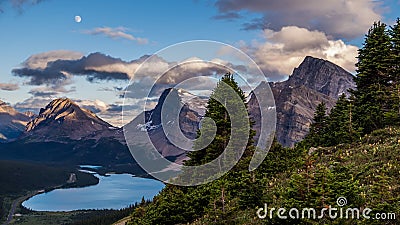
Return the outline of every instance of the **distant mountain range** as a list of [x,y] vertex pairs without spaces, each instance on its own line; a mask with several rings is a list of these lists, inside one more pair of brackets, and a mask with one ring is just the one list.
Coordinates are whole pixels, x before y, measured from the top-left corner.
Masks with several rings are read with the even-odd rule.
[[5,103],[1,101],[0,102],[0,142],[5,142],[13,140],[21,135],[25,129],[26,124],[30,121],[31,118],[29,114],[25,114],[17,112],[15,109]]
[[[78,165],[82,164],[101,165],[111,170],[139,174],[144,172],[136,164],[128,149],[122,128],[115,127],[104,121],[91,111],[82,108],[68,98],[54,99],[35,116],[20,113],[3,102],[0,102],[0,143],[0,158],[36,161],[60,164],[71,164]],[[321,102],[325,102],[329,109],[333,107],[340,94],[347,93],[347,89],[355,87],[352,75],[340,67],[328,61],[311,57],[306,57],[299,67],[295,69],[287,81],[269,84],[273,91],[276,104],[277,118],[277,138],[284,146],[292,146],[306,136],[316,106]],[[172,144],[168,139],[178,135],[174,133],[165,133],[161,123],[161,109],[168,94],[175,99],[166,106],[171,110],[182,109],[179,113],[179,118],[168,118],[168,124],[179,124],[181,130],[186,137],[192,139],[196,137],[200,121],[205,112],[207,99],[199,98],[181,89],[166,89],[160,96],[158,103],[154,109],[144,112],[125,126],[130,128],[129,136],[138,147],[145,149],[151,147],[142,137],[148,133],[150,138],[161,154],[173,161],[182,162],[186,157],[186,152]],[[252,94],[248,103],[249,111],[255,122],[255,130],[259,133],[260,125],[259,111],[257,101]],[[266,83],[262,83],[256,88],[265,89]]]

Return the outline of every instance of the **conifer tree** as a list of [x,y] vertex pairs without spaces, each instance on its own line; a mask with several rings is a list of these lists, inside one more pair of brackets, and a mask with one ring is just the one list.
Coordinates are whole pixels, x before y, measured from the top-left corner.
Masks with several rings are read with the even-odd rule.
[[389,31],[392,45],[391,63],[390,80],[391,87],[390,89],[391,95],[388,104],[392,106],[390,111],[385,114],[386,124],[391,125],[400,123],[400,19],[397,18],[395,25],[390,27]]
[[331,146],[336,145],[340,143],[350,143],[355,140],[359,137],[359,130],[355,125],[353,121],[353,103],[349,100],[347,98],[345,94],[342,94],[331,111],[327,119],[327,126],[325,138],[326,141],[325,146]]
[[[238,84],[234,79],[232,73],[227,73],[222,78],[217,85],[210,97],[208,101],[205,117],[211,118],[214,121],[217,128],[216,134],[213,141],[204,149],[197,151],[190,152],[188,155],[190,159],[186,163],[186,165],[201,165],[211,161],[219,156],[227,146],[230,140],[231,130],[231,117],[234,116],[248,117],[248,115],[229,115],[225,105],[233,105],[244,104],[246,107],[246,101],[245,96]],[[226,90],[227,86],[221,84],[222,82],[229,85],[241,99],[241,102],[233,102],[237,100],[229,95],[229,91]],[[198,137],[201,137],[200,134],[210,132],[211,128],[211,124],[205,123],[199,131]],[[195,143],[195,147],[202,144],[204,140],[199,140]],[[248,140],[252,140],[255,132],[251,131]],[[216,99],[222,100],[222,102],[217,101]]]
[[391,78],[389,74],[391,67],[391,43],[389,35],[386,29],[386,24],[378,22],[371,27],[366,36],[362,47],[359,51],[357,66],[357,73],[355,79],[357,90],[351,92],[355,95],[356,122],[363,128],[363,133],[369,133],[376,129],[381,128],[385,126],[384,112],[389,111],[390,107],[387,100],[390,95],[390,83]]
[[310,130],[308,134],[305,138],[304,141],[307,146],[312,146],[314,147],[324,145],[325,141],[324,139],[326,127],[327,117],[326,112],[328,111],[324,102],[321,102],[317,107],[315,112],[313,122],[310,127]]

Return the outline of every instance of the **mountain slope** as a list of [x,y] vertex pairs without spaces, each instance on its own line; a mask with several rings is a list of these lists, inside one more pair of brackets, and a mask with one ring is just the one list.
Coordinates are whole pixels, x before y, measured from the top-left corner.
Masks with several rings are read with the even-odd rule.
[[75,103],[69,99],[65,98],[59,98],[61,99],[56,99],[49,103],[46,107],[41,109],[39,115],[26,125],[26,135],[31,137],[31,139],[38,139],[44,141],[51,141],[67,139],[78,140],[92,136],[102,131],[110,129],[115,130],[116,128],[99,118],[91,111],[81,108]]
[[11,140],[16,138],[22,134],[22,133],[25,129],[25,125],[29,122],[30,118],[30,117],[24,114],[18,112],[10,106],[5,103],[1,101],[0,102],[0,142],[10,141]]
[[348,96],[348,89],[350,88],[354,89],[356,86],[353,80],[353,76],[348,72],[339,66],[329,61],[322,59],[315,58],[308,55],[304,60],[299,67],[294,69],[293,73],[285,83],[285,85],[289,85],[293,87],[304,86],[311,89],[335,99],[338,99],[341,94],[344,93]]
[[109,124],[98,117],[90,111],[79,107],[76,103],[66,98],[55,99],[42,109],[37,117],[27,124],[25,133],[17,139],[7,143],[0,144],[0,159],[7,160],[27,160],[35,162],[68,165],[96,165],[103,166],[104,171],[128,172],[137,175],[143,175],[143,171],[136,164],[125,143],[122,129],[114,127]]
[[[191,224],[195,225],[206,224],[355,224],[400,224],[400,219],[397,214],[400,209],[400,175],[399,170],[400,150],[399,146],[400,130],[397,126],[375,131],[355,143],[325,148],[316,148],[311,151],[300,149],[284,148],[275,143],[259,168],[251,173],[244,171],[237,176],[228,176],[205,185],[190,187],[183,187],[168,185],[150,203],[141,205],[133,212],[128,224]],[[322,211],[330,207],[334,208],[343,209],[343,217],[338,216],[334,219]],[[313,207],[318,215],[325,214],[320,218],[314,218],[310,216],[301,217],[301,209]],[[266,217],[262,219],[257,216],[257,211],[266,205],[268,209],[260,213],[267,212]],[[350,212],[349,217],[345,216],[346,209],[355,209],[360,211],[359,218]],[[296,213],[288,214],[291,208],[300,210],[299,219],[290,219],[289,214],[296,218]],[[367,207],[371,210],[369,214],[370,218],[366,218],[361,214]],[[272,209],[284,208],[287,213],[280,214]],[[385,220],[377,220],[378,213],[385,213]],[[345,199],[345,205],[338,206],[337,199]],[[288,217],[283,219],[282,214]]]
[[[146,146],[146,148],[150,148],[154,146],[164,157],[167,157],[174,161],[179,162],[186,158],[186,153],[182,148],[177,147],[168,140],[168,138],[176,138],[178,134],[171,132],[166,132],[161,123],[161,116],[162,110],[166,111],[167,118],[166,119],[168,125],[179,124],[181,130],[185,137],[192,139],[196,138],[200,120],[204,113],[207,100],[195,96],[183,90],[168,88],[162,93],[156,106],[153,110],[147,111],[141,114],[125,126],[125,136],[130,139],[127,143],[134,143],[135,146]],[[171,117],[179,114],[179,121],[175,118]],[[167,104],[165,101],[168,95],[169,95]],[[182,110],[178,112],[179,108]]]

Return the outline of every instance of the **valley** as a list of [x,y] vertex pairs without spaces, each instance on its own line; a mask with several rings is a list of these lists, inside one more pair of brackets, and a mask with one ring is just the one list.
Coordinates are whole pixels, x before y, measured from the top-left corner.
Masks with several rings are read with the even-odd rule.
[[[139,149],[145,156],[154,145],[162,156],[179,164],[188,159],[187,153],[168,140],[177,134],[165,132],[161,122],[161,112],[167,96],[172,96],[172,103],[168,101],[168,107],[172,110],[182,108],[178,118],[168,118],[168,123],[177,123],[185,136],[191,139],[195,139],[207,106],[207,99],[201,99],[182,89],[167,88],[161,93],[156,105],[153,109],[143,112],[123,127],[116,127],[106,122],[91,111],[80,106],[75,102],[67,98],[59,98],[52,101],[40,110],[37,115],[30,117],[13,109],[5,104],[0,105],[3,113],[0,118],[4,121],[16,121],[25,127],[9,125],[0,129],[3,138],[0,144],[0,159],[9,171],[0,176],[0,184],[6,188],[0,194],[3,204],[1,213],[3,220],[17,224],[39,224],[44,221],[48,224],[79,224],[86,216],[90,222],[93,218],[106,218],[110,214],[114,222],[128,216],[127,212],[147,205],[140,199],[152,199],[164,186],[141,168],[132,156],[125,139],[129,137],[130,146]],[[305,138],[313,121],[314,113],[318,105],[322,102],[326,104],[328,111],[334,107],[341,94],[349,95],[348,90],[355,87],[351,74],[340,67],[328,61],[312,57],[306,57],[299,67],[295,68],[288,80],[274,83],[261,83],[256,89],[262,93],[270,85],[273,93],[277,112],[276,142],[275,148],[279,144],[286,147],[292,147]],[[251,91],[246,99],[250,117],[254,122],[255,135],[254,140],[257,144],[260,128],[260,108],[254,95]],[[139,189],[147,182],[151,183],[151,193],[146,194]],[[96,165],[96,167],[83,168],[90,171],[80,171],[79,165]],[[77,182],[67,183],[72,173],[76,174]],[[6,211],[10,209],[15,218],[9,217]],[[130,127],[128,137],[124,132],[125,127]],[[101,197],[112,196],[109,203]],[[135,193],[135,197],[127,196],[128,193]],[[107,186],[111,184],[119,183],[120,186]],[[297,159],[304,160],[300,156],[296,155]],[[151,143],[147,142],[147,134]],[[139,179],[136,184],[133,179]],[[42,190],[49,193],[42,194]],[[167,187],[164,192],[169,191]]]

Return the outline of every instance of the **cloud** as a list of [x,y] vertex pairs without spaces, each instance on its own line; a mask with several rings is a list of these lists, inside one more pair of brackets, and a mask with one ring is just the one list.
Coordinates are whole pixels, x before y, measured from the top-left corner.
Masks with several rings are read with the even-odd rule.
[[204,91],[209,90],[211,91],[216,87],[218,80],[219,79],[202,76],[200,77],[195,77],[184,82],[178,85],[177,88],[180,88],[190,92],[199,91]]
[[130,34],[126,32],[130,30],[129,29],[124,27],[118,27],[114,28],[110,27],[99,27],[92,29],[83,31],[83,33],[91,35],[104,35],[107,37],[114,39],[124,39],[137,42],[139,44],[147,44],[149,43],[148,39],[139,37],[136,37],[131,34]]
[[106,111],[109,107],[106,103],[102,101],[97,99],[92,101],[93,100],[88,100],[74,99],[73,101],[77,103],[80,107],[87,109],[97,114],[98,113]]
[[70,79],[71,75],[66,71],[60,69],[56,69],[53,64],[59,61],[63,62],[74,61],[79,59],[83,57],[83,54],[79,52],[63,50],[57,50],[36,54],[31,56],[22,63],[20,68],[14,69],[12,71],[13,74],[20,77],[29,77],[30,79],[27,84],[34,85],[39,85],[46,84],[55,88],[59,88],[63,86],[71,83]]
[[[137,82],[148,79],[152,80],[154,83],[156,78],[162,75],[156,82],[160,84],[175,84],[190,77],[197,76],[209,76],[226,73],[231,68],[238,71],[246,71],[246,66],[242,65],[237,65],[218,59],[214,59],[209,63],[197,58],[190,58],[180,62],[169,62],[162,58],[156,55],[150,56],[146,55],[131,61],[123,61],[122,59],[116,58],[100,53],[92,53],[87,56],[83,56],[80,52],[64,51],[51,51],[30,56],[29,58],[22,63],[20,68],[16,68],[12,70],[13,75],[28,78],[27,84],[36,86],[43,85],[58,87],[68,85],[73,76],[85,76],[88,81],[92,82],[96,81],[119,80],[128,80],[134,77]],[[135,72],[140,66],[140,74]],[[142,63],[146,60],[145,64]]]
[[65,93],[63,94],[68,93],[75,92],[75,87],[71,87],[70,89],[67,89],[63,86],[57,87],[47,86],[43,86],[45,87],[40,87],[32,89],[28,92],[30,94],[34,96],[35,97],[56,97],[58,94]]
[[157,97],[167,88],[173,87],[183,82],[187,84],[191,83],[196,86],[196,90],[208,90],[214,86],[199,85],[199,81],[205,81],[200,77],[213,77],[217,75],[222,75],[228,72],[234,72],[231,70],[243,71],[247,71],[246,67],[242,65],[235,65],[220,59],[214,59],[209,62],[202,60],[199,58],[194,57],[183,60],[179,63],[175,62],[167,62],[158,56],[153,57],[135,73],[134,80],[135,82],[127,87],[124,91],[120,92],[120,98],[142,99],[148,97]]
[[226,13],[222,13],[217,15],[213,17],[214,19],[229,20],[233,20],[238,19],[243,17],[238,13],[236,12],[228,12]]
[[80,52],[64,50],[54,50],[56,51],[52,51],[36,54],[31,56],[21,64],[26,68],[35,69],[44,69],[49,65],[47,64],[58,60],[76,60],[81,59],[84,55]]
[[22,68],[17,68],[12,70],[12,73],[16,76],[29,78],[28,84],[33,85],[42,85],[44,84],[54,86],[58,86],[65,85],[70,78],[74,75],[86,76],[87,80],[92,82],[98,80],[128,80],[133,73],[133,68],[129,68],[129,63],[125,62],[120,59],[115,58],[99,53],[93,53],[87,56],[84,56],[78,59],[78,54],[73,55],[69,54],[63,55],[62,53],[56,52],[60,54],[58,58],[55,54],[43,53],[29,57],[26,61],[22,63]]
[[46,0],[0,0],[0,13],[3,13],[4,11],[5,10],[1,7],[3,4],[4,3],[9,3],[11,6],[13,8],[17,10],[18,10],[19,13],[22,13],[24,9],[25,6],[32,6],[40,3]]
[[218,74],[220,75],[228,72],[232,72],[231,68],[236,67],[236,68],[245,69],[241,67],[237,67],[230,63],[217,59],[211,60],[211,62],[204,61],[199,58],[192,57],[181,62],[172,68],[161,76],[157,83],[164,84],[176,84],[186,80],[194,77],[207,76],[212,76]]
[[9,91],[14,91],[19,89],[20,88],[18,84],[14,83],[0,83],[0,90]]
[[30,93],[28,94],[32,94],[35,97],[50,97],[54,96],[58,94],[58,92],[50,91],[33,90],[32,90],[28,92]]
[[[341,40],[333,40],[323,33],[319,31],[314,31],[294,26],[283,27],[280,31],[264,30],[263,34],[264,42],[255,41],[249,44],[241,41],[241,49],[251,55],[266,75],[272,80],[281,80],[286,76],[292,73],[293,69],[299,65],[306,55],[312,56],[329,60],[351,72],[355,72],[355,64],[357,61],[356,57],[359,49],[355,46],[346,44]],[[302,37],[297,39],[293,37]]]
[[[194,77],[222,75],[233,70],[245,72],[248,69],[243,65],[236,65],[220,59],[213,59],[210,63],[197,58],[191,58],[178,62],[170,62],[156,55],[151,56],[145,55],[131,61],[126,61],[99,53],[93,53],[83,57],[81,53],[66,51],[52,51],[31,56],[21,64],[21,67],[13,70],[13,75],[21,77],[27,78],[26,84],[40,87],[31,90],[29,93],[36,97],[43,97],[56,96],[57,94],[75,91],[73,88],[65,88],[74,82],[73,76],[81,76],[86,78],[89,82],[106,81],[128,81],[132,79],[133,85],[130,85],[127,89],[123,87],[118,87],[102,89],[99,91],[114,91],[120,98],[145,99],[150,91],[149,97],[159,96],[164,89],[172,87],[181,82]],[[208,86],[202,85],[197,85],[196,89],[203,88],[208,88]],[[145,60],[146,64],[142,64]],[[139,71],[136,70],[140,67]]]
[[30,111],[36,113],[34,114],[38,114],[40,109],[43,108],[49,103],[53,100],[52,98],[47,96],[42,96],[44,97],[31,97],[21,102],[16,103],[14,106],[17,110],[23,112]]
[[[108,104],[98,99],[94,100],[87,100],[73,99],[73,101],[77,103],[80,107],[87,109],[93,112],[98,116],[106,121],[112,125],[120,127],[124,125],[122,121],[122,112],[123,108],[122,103],[120,104],[114,104],[116,103]],[[125,111],[126,115],[131,115],[128,113],[134,113],[134,115],[137,115],[142,108],[138,105],[134,105],[132,106],[125,106],[126,111],[128,109],[130,110],[126,112]]]
[[263,15],[244,24],[244,29],[268,29],[278,31],[287,26],[292,26],[303,27],[312,30],[320,30],[335,38],[343,38],[350,39],[358,37],[366,33],[368,29],[374,21],[380,20],[382,17],[379,12],[381,11],[383,1],[355,0],[350,1],[324,0],[322,5],[320,2],[311,0],[282,0],[278,1],[274,0],[249,0],[245,1],[239,0],[217,0],[215,4],[220,14],[238,13],[243,11],[255,13],[257,15]]

